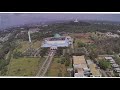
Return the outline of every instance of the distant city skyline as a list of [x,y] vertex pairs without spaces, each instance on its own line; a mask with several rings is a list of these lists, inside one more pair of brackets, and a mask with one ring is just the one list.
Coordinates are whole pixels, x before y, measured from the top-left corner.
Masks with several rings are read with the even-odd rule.
[[101,14],[97,13],[99,14],[95,13],[88,14],[80,13],[0,13],[0,28],[6,27],[9,26],[11,26],[25,24],[33,23],[42,22],[49,21],[64,20],[73,20],[77,18],[79,20],[100,20],[104,21],[102,20],[107,21],[119,21],[120,23],[120,14]]

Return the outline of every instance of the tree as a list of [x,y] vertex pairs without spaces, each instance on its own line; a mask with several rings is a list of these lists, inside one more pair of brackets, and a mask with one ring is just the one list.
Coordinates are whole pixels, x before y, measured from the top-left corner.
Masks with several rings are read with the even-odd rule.
[[48,48],[41,48],[40,55],[42,57],[46,55],[47,51]]
[[71,59],[67,60],[66,59],[65,66],[69,66],[70,64],[70,60]]
[[60,60],[61,64],[65,64],[63,63],[67,60],[66,59],[65,57],[61,57],[61,62]]
[[17,59],[18,58],[23,56],[22,52],[16,50],[13,54],[13,58]]
[[91,60],[96,60],[94,59],[98,57],[98,53],[93,51],[89,53],[89,56]]
[[114,58],[117,64],[120,65],[120,57],[119,57],[116,55],[114,55]]
[[85,47],[87,45],[85,43],[79,42],[77,43],[78,47]]
[[99,63],[100,67],[105,70],[108,69],[112,68],[111,67],[111,64],[107,61],[103,59],[104,60],[100,60]]

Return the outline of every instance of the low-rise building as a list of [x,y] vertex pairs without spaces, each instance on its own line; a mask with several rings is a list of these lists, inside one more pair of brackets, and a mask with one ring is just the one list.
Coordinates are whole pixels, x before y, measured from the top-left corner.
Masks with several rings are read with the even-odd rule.
[[92,75],[89,76],[91,77],[101,77],[102,76],[99,69],[96,64],[94,64],[91,60],[87,60],[88,67],[90,68],[90,71]]
[[118,34],[114,34],[110,32],[108,32],[107,31],[106,36],[116,38],[116,37],[119,38],[119,35]]
[[69,47],[73,42],[72,38],[69,36],[60,36],[59,34],[55,34],[55,36],[53,37],[45,38],[42,43],[41,47],[43,48],[56,47]]
[[114,68],[118,68],[120,66],[117,64],[112,64],[113,69]]
[[118,73],[120,73],[120,68],[114,68],[114,70]]
[[111,57],[105,57],[106,60],[110,60],[114,58]]
[[74,73],[74,77],[84,77],[88,75],[86,74],[90,74],[88,72],[90,71],[87,66],[87,64],[85,60],[84,55],[82,56],[73,56],[73,61]]

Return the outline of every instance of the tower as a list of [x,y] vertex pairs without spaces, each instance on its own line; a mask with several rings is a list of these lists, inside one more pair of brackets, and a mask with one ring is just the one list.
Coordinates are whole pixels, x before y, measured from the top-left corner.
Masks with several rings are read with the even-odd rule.
[[29,41],[31,43],[30,31],[28,31]]
[[76,18],[74,22],[78,22],[78,20]]
[[30,31],[28,31],[29,43],[29,47],[28,52],[31,57],[32,54],[32,44],[31,40]]

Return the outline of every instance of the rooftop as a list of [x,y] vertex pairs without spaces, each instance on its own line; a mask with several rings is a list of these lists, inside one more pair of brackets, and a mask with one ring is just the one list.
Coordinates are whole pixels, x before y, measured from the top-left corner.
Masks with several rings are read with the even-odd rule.
[[90,60],[87,60],[87,64],[90,65],[88,64],[92,64],[94,63]]
[[86,62],[84,56],[85,55],[81,56],[73,56],[73,64],[86,64]]
[[119,67],[119,65],[117,64],[112,64],[112,67]]
[[49,41],[56,41],[61,40],[65,40],[65,37],[55,38],[54,36],[53,38],[49,38]]
[[54,37],[55,38],[59,38],[62,37],[58,34],[55,34]]
[[41,47],[53,47],[51,46],[60,47],[69,47],[67,46],[71,45],[72,41],[71,42],[72,38],[68,36],[60,36],[59,38],[53,37],[49,37],[44,39],[42,43]]
[[108,59],[114,59],[111,57],[105,57],[106,61]]

